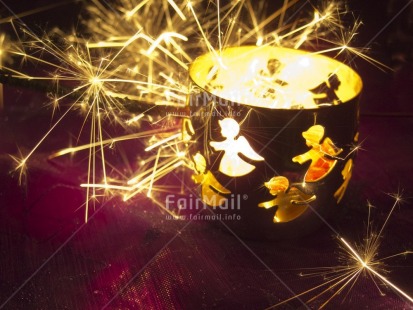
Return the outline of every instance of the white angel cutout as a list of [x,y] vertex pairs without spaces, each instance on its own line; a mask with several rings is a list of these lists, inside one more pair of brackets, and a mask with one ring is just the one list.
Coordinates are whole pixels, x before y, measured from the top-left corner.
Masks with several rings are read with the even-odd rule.
[[223,151],[225,152],[220,162],[219,171],[231,177],[237,177],[247,175],[255,169],[255,166],[250,164],[237,155],[240,153],[252,160],[257,161],[262,161],[265,159],[255,152],[245,137],[241,136],[236,139],[234,138],[239,134],[240,126],[234,119],[226,118],[218,121],[221,128],[221,134],[226,140],[219,142],[215,141],[211,141],[210,144],[216,151]]

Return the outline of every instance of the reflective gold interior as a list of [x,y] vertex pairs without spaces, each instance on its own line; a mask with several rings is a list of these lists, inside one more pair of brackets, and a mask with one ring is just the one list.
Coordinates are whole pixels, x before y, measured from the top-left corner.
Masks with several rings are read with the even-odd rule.
[[204,54],[195,60],[190,67],[190,76],[193,82],[203,89],[219,97],[235,102],[252,106],[276,109],[312,109],[324,106],[342,104],[356,97],[362,89],[362,81],[359,75],[348,66],[334,59],[321,55],[299,50],[277,47],[264,46],[260,47],[252,46],[226,48],[221,52]]

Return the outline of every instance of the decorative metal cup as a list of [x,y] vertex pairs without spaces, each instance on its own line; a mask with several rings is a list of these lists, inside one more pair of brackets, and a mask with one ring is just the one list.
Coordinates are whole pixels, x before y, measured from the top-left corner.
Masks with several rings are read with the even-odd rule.
[[224,49],[221,53],[208,53],[196,59],[190,66],[191,94],[187,97],[191,117],[183,123],[187,138],[191,140],[190,148],[194,171],[193,180],[199,185],[200,199],[217,213],[229,228],[245,238],[288,238],[307,234],[337,211],[336,206],[342,199],[352,174],[354,148],[358,135],[358,101],[362,86],[361,78],[355,71],[346,65],[328,57],[303,51],[276,47],[245,46]]

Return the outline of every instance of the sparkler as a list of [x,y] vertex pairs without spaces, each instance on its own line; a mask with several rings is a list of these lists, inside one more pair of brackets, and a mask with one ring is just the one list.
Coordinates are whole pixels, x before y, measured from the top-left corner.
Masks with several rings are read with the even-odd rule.
[[[126,200],[144,191],[150,197],[154,190],[154,182],[181,165],[195,170],[186,150],[189,141],[179,139],[184,134],[174,119],[184,117],[185,111],[179,116],[167,115],[161,120],[165,122],[164,128],[156,133],[142,131],[138,134],[115,138],[105,137],[103,123],[114,122],[128,129],[145,117],[145,111],[133,116],[125,109],[124,100],[146,101],[155,107],[164,106],[183,107],[189,90],[187,86],[187,66],[202,52],[209,51],[214,55],[218,65],[222,66],[219,55],[225,47],[247,44],[281,46],[300,47],[322,37],[334,35],[338,30],[343,35],[340,20],[341,12],[337,4],[330,4],[322,10],[315,10],[312,18],[298,17],[292,22],[286,22],[289,9],[306,4],[297,0],[286,1],[282,7],[261,21],[258,15],[266,3],[258,2],[259,10],[248,0],[236,1],[223,5],[219,2],[210,2],[206,11],[198,1],[185,1],[119,0],[109,6],[97,0],[93,0],[87,7],[84,22],[89,37],[80,38],[72,34],[68,36],[56,29],[54,34],[63,38],[57,41],[50,35],[41,37],[21,26],[24,38],[20,47],[10,50],[8,54],[26,61],[41,65],[48,74],[37,77],[8,66],[2,68],[15,79],[35,81],[47,81],[54,83],[56,95],[51,102],[54,110],[62,106],[61,102],[71,99],[72,103],[39,142],[23,157],[14,156],[21,181],[24,176],[29,158],[59,123],[73,110],[80,110],[90,122],[90,144],[74,147],[54,153],[52,157],[89,149],[88,179],[82,186],[87,188],[86,221],[89,201],[96,199],[96,190],[119,190]],[[106,169],[105,150],[108,145],[124,139],[140,139],[151,134],[152,140],[146,151],[156,150],[156,155],[149,154],[146,163],[150,168],[133,176],[122,185],[109,185]],[[335,49],[326,49],[327,52],[348,50],[347,44]],[[102,172],[102,183],[98,181],[97,170]],[[356,27],[348,34],[349,38],[354,37]],[[277,29],[267,30],[275,23],[279,23]],[[203,18],[198,16],[203,11]]]
[[317,300],[324,299],[318,309],[325,308],[332,300],[342,294],[348,295],[355,284],[361,277],[370,278],[382,297],[385,294],[379,285],[381,284],[397,293],[413,304],[413,297],[404,291],[391,281],[386,275],[388,273],[385,261],[400,256],[413,255],[413,251],[408,250],[385,257],[379,257],[380,245],[385,228],[393,213],[396,207],[400,205],[403,200],[401,194],[389,194],[395,200],[392,207],[380,229],[376,231],[372,225],[371,214],[372,205],[368,202],[368,219],[363,243],[354,245],[343,237],[337,236],[341,252],[339,258],[343,264],[338,266],[318,268],[313,268],[314,272],[299,274],[304,277],[309,276],[320,276],[324,278],[323,283],[307,290],[267,309],[275,308],[295,299],[315,293],[315,295],[306,302],[310,305]]
[[[53,130],[71,110],[80,109],[85,115],[85,119],[91,118],[90,142],[87,146],[74,148],[54,154],[56,156],[84,149],[89,149],[88,184],[98,184],[96,174],[98,163],[103,176],[103,184],[107,185],[107,179],[105,155],[104,149],[108,141],[112,143],[130,138],[130,136],[113,139],[105,139],[102,123],[105,119],[109,119],[126,127],[131,128],[136,121],[143,117],[143,113],[137,116],[131,116],[123,111],[122,99],[128,96],[136,100],[136,89],[141,89],[143,93],[149,93],[151,98],[155,95],[163,94],[163,98],[167,99],[169,105],[174,105],[174,99],[184,100],[185,91],[174,86],[170,87],[164,84],[154,84],[151,71],[148,75],[148,80],[126,79],[124,77],[127,67],[120,65],[115,61],[126,53],[129,46],[139,40],[145,41],[138,49],[147,48],[140,53],[147,58],[152,58],[155,48],[160,48],[163,41],[174,42],[174,38],[186,40],[183,35],[175,33],[162,33],[157,39],[153,39],[140,29],[121,43],[116,53],[106,52],[107,47],[114,47],[103,44],[100,48],[86,42],[82,42],[72,36],[64,37],[63,42],[55,43],[50,37],[40,37],[24,28],[23,32],[27,39],[23,41],[21,49],[8,51],[13,56],[19,56],[26,61],[34,61],[43,65],[51,73],[46,76],[31,76],[8,67],[3,68],[12,74],[11,78],[15,79],[42,81],[51,81],[56,83],[56,88],[65,83],[76,83],[74,88],[60,96],[56,96],[53,101],[53,108],[57,109],[62,101],[69,98],[74,100],[66,111],[28,154],[21,158],[13,157],[20,172],[19,179],[21,181],[26,170],[27,162],[30,157]],[[86,220],[88,212],[88,201],[96,197],[96,187],[92,186],[87,189]],[[165,53],[185,68],[187,66],[173,54],[162,48]],[[148,132],[133,137],[146,136]],[[135,7],[134,14],[138,11],[139,7]],[[166,76],[166,81],[173,79]],[[97,158],[97,153],[100,157],[99,164]],[[156,180],[154,175],[151,180]],[[159,130],[156,134],[162,134]]]

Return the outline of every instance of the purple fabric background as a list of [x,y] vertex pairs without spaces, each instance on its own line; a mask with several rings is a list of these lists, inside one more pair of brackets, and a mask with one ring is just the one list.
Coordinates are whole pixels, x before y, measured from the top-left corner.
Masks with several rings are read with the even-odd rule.
[[[45,100],[44,95],[6,87],[6,111],[0,116],[0,305],[18,289],[17,293],[5,304],[5,309],[99,309],[108,304],[108,309],[191,309],[206,308],[229,309],[259,309],[268,307],[291,297],[292,293],[281,282],[297,294],[323,283],[323,276],[303,277],[299,274],[311,268],[339,266],[340,247],[331,230],[325,225],[309,236],[293,241],[241,241],[223,228],[219,229],[204,221],[168,221],[158,207],[145,198],[138,198],[127,204],[114,200],[98,203],[88,223],[83,222],[84,210],[80,207],[84,201],[84,192],[78,186],[85,174],[83,155],[51,161],[46,159],[50,151],[67,146],[75,127],[81,123],[81,119],[75,116],[60,126],[32,158],[26,187],[18,187],[16,175],[10,174],[12,163],[8,155],[29,149],[50,126],[50,112],[39,108]],[[405,42],[397,38],[398,25],[405,21],[401,18],[374,40],[372,56],[384,61],[395,68],[395,72],[383,72],[359,60],[354,64],[365,82],[361,105],[360,140],[364,149],[358,153],[353,178],[337,215],[330,223],[343,236],[353,244],[362,242],[367,218],[367,199],[375,206],[372,217],[377,228],[383,223],[394,201],[387,194],[403,189],[406,202],[396,209],[385,230],[378,258],[413,249],[413,193],[412,181],[413,161],[413,74],[411,52]],[[327,309],[411,309],[412,305],[392,291],[381,286],[386,295],[381,296],[370,277],[363,274],[350,292],[345,291],[330,302]],[[370,41],[392,16],[385,13],[385,0],[379,5],[371,0],[361,4],[354,4],[354,11],[361,14],[366,26],[361,31],[360,46]],[[387,261],[388,279],[413,296],[413,255]],[[297,309],[304,308],[297,299],[279,308],[284,309]],[[142,146],[131,143],[124,146],[130,154],[138,154]],[[317,308],[326,298],[321,298],[310,306]],[[386,45],[390,38],[396,38],[397,44]],[[317,294],[302,296],[302,301],[306,301]],[[35,18],[45,18],[44,14]]]

